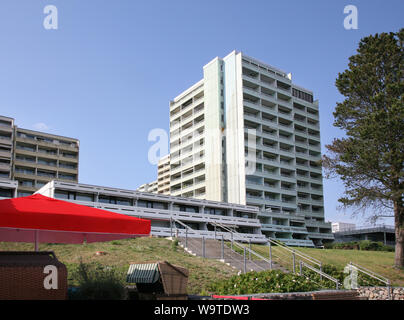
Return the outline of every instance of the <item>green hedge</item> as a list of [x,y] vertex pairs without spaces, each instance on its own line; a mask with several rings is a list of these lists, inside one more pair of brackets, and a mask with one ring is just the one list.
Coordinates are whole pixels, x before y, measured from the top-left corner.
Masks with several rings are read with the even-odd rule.
[[[234,276],[228,279],[212,283],[208,288],[209,294],[228,295],[240,295],[247,294],[270,293],[303,292],[314,291],[328,289],[336,289],[336,285],[333,281],[323,278],[321,279],[319,274],[304,267],[303,276],[291,273],[287,273],[277,270],[270,270],[258,272],[251,272],[244,274]],[[344,279],[349,275],[342,270],[332,265],[322,265],[322,271],[327,274],[338,280],[341,285],[340,290],[344,284]],[[358,274],[358,286],[375,286],[383,284],[372,278],[363,274]]]
[[363,240],[361,241],[341,242],[337,242],[326,244],[325,243],[325,248],[328,249],[336,249],[353,250],[374,251],[383,251],[394,252],[394,247],[385,245],[381,242],[376,242],[368,240]]
[[208,288],[209,292],[216,294],[228,295],[229,294],[236,295],[262,293],[273,293],[296,292],[301,292],[318,290],[318,286],[306,278],[291,273],[287,274],[277,270],[268,271],[256,272],[250,272],[243,274],[234,276],[228,279],[212,283]]

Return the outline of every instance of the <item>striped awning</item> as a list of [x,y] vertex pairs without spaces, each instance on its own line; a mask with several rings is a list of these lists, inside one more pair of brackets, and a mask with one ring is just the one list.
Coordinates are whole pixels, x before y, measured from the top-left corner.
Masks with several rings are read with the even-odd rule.
[[158,263],[153,263],[149,264],[131,264],[128,271],[127,276],[127,280],[125,280],[129,283],[154,283],[158,280],[160,276],[158,267]]

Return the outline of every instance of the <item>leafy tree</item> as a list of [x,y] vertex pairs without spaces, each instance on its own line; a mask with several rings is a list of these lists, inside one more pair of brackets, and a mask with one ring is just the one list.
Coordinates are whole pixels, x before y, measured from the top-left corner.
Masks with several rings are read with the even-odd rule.
[[396,241],[395,254],[395,266],[403,268],[404,264],[404,109],[404,28],[398,32],[377,34],[366,37],[361,40],[356,54],[349,58],[348,69],[338,75],[336,82],[336,87],[345,98],[343,102],[337,104],[334,114],[335,120],[333,125],[345,131],[345,137],[340,139],[334,139],[332,143],[326,146],[329,152],[322,158],[327,177],[336,176],[340,177],[345,187],[345,193],[339,200],[344,208],[355,207],[355,213],[372,209],[370,220],[374,222],[378,219],[384,217],[394,217]]

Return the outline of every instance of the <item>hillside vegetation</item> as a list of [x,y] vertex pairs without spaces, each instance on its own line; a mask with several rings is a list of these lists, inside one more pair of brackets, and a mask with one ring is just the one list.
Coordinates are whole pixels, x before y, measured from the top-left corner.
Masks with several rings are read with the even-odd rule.
[[[74,278],[75,271],[80,263],[91,263],[93,262],[112,267],[124,278],[131,263],[151,263],[161,261],[167,261],[172,264],[184,267],[189,270],[188,291],[189,294],[199,294],[206,291],[209,284],[213,281],[217,281],[229,278],[233,275],[237,274],[237,271],[219,261],[195,257],[188,254],[174,242],[163,238],[138,238],[100,243],[95,243],[78,245],[66,244],[42,244],[38,247],[40,251],[54,251],[57,258],[67,266],[69,274],[69,285],[76,285],[78,280]],[[10,243],[0,242],[0,251],[33,251],[34,247],[33,244],[25,243]],[[97,252],[102,252],[98,256]]]
[[[294,248],[320,261],[324,264],[332,265],[342,270],[349,262],[353,262],[385,277],[391,280],[392,284],[396,286],[404,286],[404,270],[401,270],[394,267],[394,252],[376,251],[349,250],[337,249],[326,249],[304,248]],[[254,245],[252,249],[266,257],[268,257],[268,246]],[[292,263],[292,259],[287,260],[283,259],[278,262],[280,262],[291,270]],[[280,249],[274,246],[273,249],[274,260],[277,260],[277,256],[283,256],[279,251]]]

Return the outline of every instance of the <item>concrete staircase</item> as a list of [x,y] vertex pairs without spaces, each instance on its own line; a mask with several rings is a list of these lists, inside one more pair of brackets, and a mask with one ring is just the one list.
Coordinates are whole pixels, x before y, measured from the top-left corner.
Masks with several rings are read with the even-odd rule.
[[[184,248],[185,251],[193,255],[218,260],[242,272],[244,271],[244,256],[232,250],[228,245],[224,244],[223,249],[223,257],[222,254],[222,245],[221,240],[205,239],[205,252],[203,252],[203,248],[202,239],[188,237],[187,244],[186,243],[185,238],[178,238],[180,246]],[[253,271],[259,271],[270,270],[270,264],[266,261],[253,259],[253,256],[250,261],[248,251],[246,254],[246,272]],[[272,270],[280,270],[284,272],[290,272],[278,264],[272,261]]]

